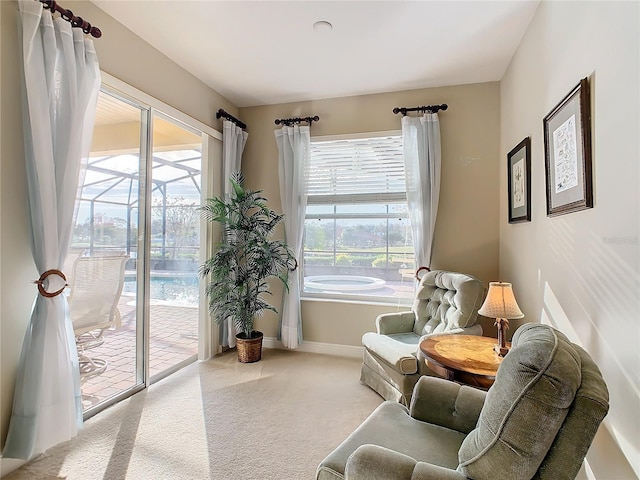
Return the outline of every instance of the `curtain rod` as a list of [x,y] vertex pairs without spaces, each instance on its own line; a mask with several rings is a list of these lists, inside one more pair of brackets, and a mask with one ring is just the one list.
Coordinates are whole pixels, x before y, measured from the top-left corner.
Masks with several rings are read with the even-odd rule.
[[310,126],[313,121],[319,121],[319,116],[316,116],[310,117],[297,117],[286,119],[276,119],[274,124],[278,125],[282,124],[287,126],[291,126],[296,123],[307,122]]
[[72,24],[72,27],[81,28],[85,34],[89,34],[96,38],[100,38],[102,34],[101,30],[97,27],[93,26],[81,17],[74,15],[72,11],[64,8],[57,4],[56,0],[39,0],[43,5],[45,9],[51,10],[51,13],[59,12],[62,18]]
[[440,104],[442,105],[437,105],[421,106],[409,108],[405,107],[397,107],[392,110],[394,114],[402,113],[403,116],[406,116],[407,112],[415,111],[419,112],[423,112],[436,113],[440,110],[448,110],[448,104]]
[[217,120],[218,119],[222,117],[234,123],[240,127],[240,128],[245,129],[247,128],[247,125],[243,122],[225,111],[221,108],[217,111],[216,116]]

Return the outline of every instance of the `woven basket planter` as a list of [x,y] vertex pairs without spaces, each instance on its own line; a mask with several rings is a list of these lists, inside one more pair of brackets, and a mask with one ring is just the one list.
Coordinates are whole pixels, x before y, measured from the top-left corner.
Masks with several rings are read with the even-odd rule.
[[236,344],[238,357],[238,361],[242,363],[253,363],[259,361],[261,357],[263,336],[263,332],[254,331],[253,333],[258,335],[257,337],[248,339],[242,338],[238,335],[236,335]]

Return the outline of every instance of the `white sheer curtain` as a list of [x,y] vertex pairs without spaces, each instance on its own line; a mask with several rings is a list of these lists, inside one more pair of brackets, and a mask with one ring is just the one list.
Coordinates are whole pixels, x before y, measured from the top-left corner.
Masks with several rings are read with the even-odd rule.
[[275,131],[276,140],[279,152],[279,180],[281,200],[284,215],[285,239],[295,256],[299,267],[289,275],[289,291],[284,293],[283,300],[282,314],[278,337],[286,348],[295,349],[302,343],[302,327],[300,307],[300,297],[302,286],[302,266],[303,262],[302,253],[305,212],[307,200],[307,188],[310,148],[310,128],[306,126],[285,127]]
[[441,151],[440,131],[438,115],[434,113],[429,113],[419,117],[403,116],[402,121],[402,128],[406,181],[408,208],[413,239],[416,268],[425,266],[430,268],[440,189]]
[[[34,260],[39,273],[52,269],[62,270],[71,237],[81,158],[89,149],[100,82],[99,66],[93,44],[78,28],[72,29],[70,23],[59,18],[55,20],[39,1],[21,0],[19,4],[24,72],[23,118],[25,153],[32,232],[32,248]],[[30,459],[52,446],[75,436],[82,423],[82,408],[77,354],[67,301],[63,294],[48,298],[39,293],[35,301],[25,336],[18,368],[12,413],[3,458]],[[52,275],[43,285],[49,291],[58,290],[64,285],[60,276]]]
[[[232,187],[229,179],[233,172],[241,170],[241,158],[249,134],[230,120],[223,121],[223,162],[224,196],[228,199],[232,192]],[[236,330],[232,319],[230,318],[220,324],[220,340],[222,346],[228,346],[232,349],[236,344]]]

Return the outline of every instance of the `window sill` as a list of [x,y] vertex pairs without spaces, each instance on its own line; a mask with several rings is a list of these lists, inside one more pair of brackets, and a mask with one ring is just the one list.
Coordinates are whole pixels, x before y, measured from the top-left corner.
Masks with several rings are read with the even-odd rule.
[[413,303],[412,299],[401,298],[395,299],[364,296],[326,295],[328,294],[317,295],[306,293],[301,293],[301,301],[332,303],[357,304],[364,305],[375,305],[397,307],[405,307],[409,309]]

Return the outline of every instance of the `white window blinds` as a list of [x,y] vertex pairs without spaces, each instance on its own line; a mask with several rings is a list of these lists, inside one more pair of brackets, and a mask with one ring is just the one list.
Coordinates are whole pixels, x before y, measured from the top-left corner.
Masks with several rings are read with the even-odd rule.
[[394,202],[406,200],[405,172],[404,167],[402,137],[398,135],[385,135],[376,137],[323,140],[312,140],[311,144],[308,189],[308,204],[379,203]]

